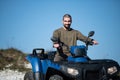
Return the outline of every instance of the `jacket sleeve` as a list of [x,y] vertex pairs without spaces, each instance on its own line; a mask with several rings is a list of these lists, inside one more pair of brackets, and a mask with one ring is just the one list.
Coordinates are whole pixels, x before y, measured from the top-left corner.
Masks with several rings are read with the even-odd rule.
[[53,36],[51,36],[57,40],[54,42],[53,41],[53,45],[54,43],[58,43],[59,41],[59,30],[56,30],[53,32]]
[[53,37],[57,38],[58,39],[59,38],[59,34],[58,30],[55,30],[53,33]]
[[[77,36],[77,40],[79,40],[83,42],[86,42],[87,38],[87,36],[84,36],[80,31],[76,31]],[[88,37],[88,42],[90,42],[94,39],[89,38]]]

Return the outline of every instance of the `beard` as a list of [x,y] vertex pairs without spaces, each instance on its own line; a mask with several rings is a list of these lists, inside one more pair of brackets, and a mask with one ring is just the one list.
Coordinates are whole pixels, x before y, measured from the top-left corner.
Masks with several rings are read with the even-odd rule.
[[70,29],[71,24],[67,24],[63,26],[67,29]]

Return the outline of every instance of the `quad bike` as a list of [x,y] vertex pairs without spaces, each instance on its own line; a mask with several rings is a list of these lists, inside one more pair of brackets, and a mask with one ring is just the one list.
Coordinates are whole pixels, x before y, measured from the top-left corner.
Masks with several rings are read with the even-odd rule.
[[[65,57],[67,59],[64,61],[56,61],[58,62],[53,61],[53,59],[56,53],[56,51],[51,51],[47,53],[46,54],[43,48],[37,48],[33,49],[33,53],[26,56],[26,59],[31,63],[32,67],[32,71],[30,71],[26,72],[25,77],[24,75],[24,80],[120,80],[120,77],[118,76],[120,73],[120,67],[118,63],[116,61],[108,59],[94,59],[96,60],[90,59],[87,55],[88,45],[92,44],[92,42],[88,42],[88,40],[86,40],[86,46],[83,45],[79,46],[71,46],[70,50],[71,56],[67,56],[63,54],[61,46],[63,45],[62,43],[55,38],[50,39],[54,42],[58,42],[60,45],[60,46],[57,50],[61,56]],[[94,31],[92,31],[88,34],[88,38],[94,35]]]

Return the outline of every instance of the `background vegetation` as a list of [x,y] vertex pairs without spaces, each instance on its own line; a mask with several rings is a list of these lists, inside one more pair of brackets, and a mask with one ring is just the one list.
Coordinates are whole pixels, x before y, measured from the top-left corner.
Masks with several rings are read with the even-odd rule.
[[0,49],[0,70],[9,69],[23,71],[28,70],[25,66],[26,63],[28,63],[25,59],[26,54],[19,50],[14,48],[9,48],[7,49]]

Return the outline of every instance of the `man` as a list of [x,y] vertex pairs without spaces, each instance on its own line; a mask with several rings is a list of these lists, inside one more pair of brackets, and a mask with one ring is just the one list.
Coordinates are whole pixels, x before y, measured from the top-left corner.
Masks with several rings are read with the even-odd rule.
[[[76,30],[75,30],[70,27],[72,22],[72,18],[71,15],[67,14],[66,13],[63,17],[62,24],[63,22],[63,27],[62,27],[58,29],[53,32],[53,37],[57,38],[59,41],[63,43],[62,47],[63,53],[64,54],[68,56],[71,55],[69,51],[70,46],[74,46],[77,45],[77,40],[79,40],[85,42],[87,38],[87,37],[83,35],[80,31]],[[58,61],[65,60],[64,56],[63,58],[58,52],[55,56],[54,61]],[[88,41],[91,42],[92,40],[93,44],[96,44],[94,45],[98,44],[98,42],[92,39],[88,38]],[[58,48],[60,45],[58,43],[54,43],[53,46],[53,47]]]

